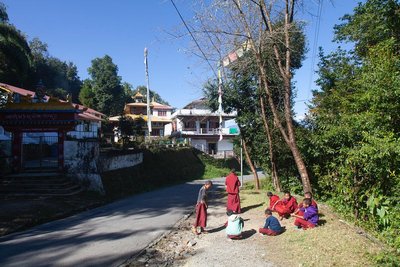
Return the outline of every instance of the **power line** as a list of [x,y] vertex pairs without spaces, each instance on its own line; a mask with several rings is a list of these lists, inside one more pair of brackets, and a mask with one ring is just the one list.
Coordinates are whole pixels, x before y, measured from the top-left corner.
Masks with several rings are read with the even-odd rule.
[[314,35],[314,39],[312,52],[311,63],[311,71],[309,79],[308,90],[307,98],[309,98],[309,94],[311,90],[311,87],[312,81],[314,74],[314,67],[317,47],[318,45],[319,34],[320,26],[321,19],[322,9],[323,0],[319,0],[318,3],[317,17],[317,21],[315,30]]
[[201,48],[199,44],[189,28],[181,14],[178,9],[173,0],[170,0],[179,16],[184,25],[191,36],[196,45],[202,54],[204,58],[207,62],[214,74],[217,78],[219,78],[218,77],[212,65],[209,61],[207,57]]

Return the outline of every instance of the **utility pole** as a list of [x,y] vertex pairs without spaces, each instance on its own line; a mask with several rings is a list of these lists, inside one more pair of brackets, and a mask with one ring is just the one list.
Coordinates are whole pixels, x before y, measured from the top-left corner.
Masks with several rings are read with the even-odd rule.
[[240,160],[241,176],[241,188],[243,185],[243,140],[241,137],[240,141],[241,139],[240,155]]
[[150,140],[152,129],[151,123],[151,119],[150,100],[150,95],[149,82],[148,63],[147,57],[148,53],[148,51],[146,47],[144,50],[144,56],[145,72],[146,76],[147,92],[147,97],[146,95],[147,101],[147,117],[148,135],[148,139],[150,142],[151,138]]

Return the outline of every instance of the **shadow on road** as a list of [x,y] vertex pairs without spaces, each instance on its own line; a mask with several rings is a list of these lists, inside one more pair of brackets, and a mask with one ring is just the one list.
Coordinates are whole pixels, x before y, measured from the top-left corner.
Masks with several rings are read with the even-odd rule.
[[248,238],[252,236],[256,233],[256,230],[254,229],[250,229],[252,230],[247,230],[242,232],[242,238],[243,240]]
[[[35,227],[30,230],[5,236],[0,239],[0,266],[55,266],[59,265],[68,266],[110,266],[136,253],[157,237],[170,228],[182,216],[193,210],[197,199],[198,192],[203,182],[191,182],[184,184],[165,188],[131,197],[60,220]],[[220,200],[218,189],[210,195],[215,195],[211,205],[218,205]],[[148,240],[143,236],[149,236]]]
[[241,209],[241,213],[244,213],[252,209],[257,208],[261,206],[263,206],[264,203],[261,203],[257,204],[249,206],[244,207]]

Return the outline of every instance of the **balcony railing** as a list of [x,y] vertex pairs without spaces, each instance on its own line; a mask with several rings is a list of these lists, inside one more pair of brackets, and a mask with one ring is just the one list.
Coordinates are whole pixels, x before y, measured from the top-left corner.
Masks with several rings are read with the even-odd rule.
[[69,131],[71,132],[67,132],[67,136],[72,138],[77,139],[98,138],[98,131]]
[[233,150],[221,150],[217,151],[208,149],[207,146],[201,145],[202,144],[197,144],[192,147],[194,147],[199,150],[214,157],[215,158],[222,158],[226,159],[227,158],[231,158],[235,156],[235,154]]
[[[204,128],[199,128],[198,130],[195,128],[186,128],[181,131],[183,133],[181,134],[192,135],[220,135],[219,128],[208,128],[210,129]],[[222,128],[222,134],[225,135],[237,135],[238,133],[236,129],[234,128]]]

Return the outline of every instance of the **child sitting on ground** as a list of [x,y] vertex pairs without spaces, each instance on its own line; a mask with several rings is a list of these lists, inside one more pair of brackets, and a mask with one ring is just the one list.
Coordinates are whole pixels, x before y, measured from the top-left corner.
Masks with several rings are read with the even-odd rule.
[[265,211],[265,215],[266,219],[264,227],[259,229],[259,232],[266,235],[273,236],[279,235],[282,231],[282,228],[278,220],[278,219],[273,216],[272,217],[272,212],[270,209],[266,209]]
[[226,233],[228,238],[233,239],[241,239],[242,237],[242,235],[241,234],[244,226],[244,222],[242,218],[237,214],[232,211],[233,210],[227,210],[228,220],[226,228]]
[[[296,219],[294,223],[297,228],[307,229],[310,228],[314,228],[317,224],[319,219],[318,212],[317,208],[316,207],[312,205],[312,200],[309,198],[305,198],[303,201],[303,206],[299,210],[299,214],[293,214],[291,215],[297,218]],[[302,215],[298,215],[300,214],[304,214]]]

